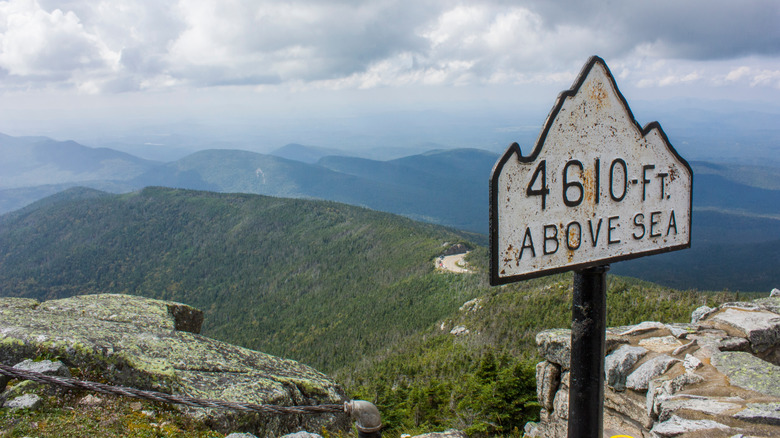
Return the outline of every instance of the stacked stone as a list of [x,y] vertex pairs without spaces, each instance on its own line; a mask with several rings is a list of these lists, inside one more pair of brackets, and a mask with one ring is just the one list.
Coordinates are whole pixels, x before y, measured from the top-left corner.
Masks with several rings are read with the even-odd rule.
[[[766,298],[749,302],[728,303],[713,309],[705,306],[695,310],[690,324],[665,324],[657,322],[644,322],[634,326],[607,329],[605,367],[604,436],[625,435],[637,438],[703,436],[719,437],[750,436],[763,437],[780,436],[780,298],[779,293]],[[537,388],[539,401],[542,407],[540,422],[526,424],[526,436],[553,438],[567,436],[569,363],[570,359],[570,330],[556,329],[539,333],[536,339],[539,350],[545,360],[537,365]]]

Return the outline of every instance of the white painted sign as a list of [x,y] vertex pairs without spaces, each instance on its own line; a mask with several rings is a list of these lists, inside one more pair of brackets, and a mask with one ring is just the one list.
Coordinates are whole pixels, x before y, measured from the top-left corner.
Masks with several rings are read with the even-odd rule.
[[686,161],[675,151],[658,123],[654,121],[642,128],[636,121],[607,66],[601,58],[593,57],[588,61],[571,89],[559,96],[530,155],[523,156],[517,143],[512,144],[495,165],[490,179],[491,284],[503,284],[519,280],[690,247],[691,232],[692,170]]

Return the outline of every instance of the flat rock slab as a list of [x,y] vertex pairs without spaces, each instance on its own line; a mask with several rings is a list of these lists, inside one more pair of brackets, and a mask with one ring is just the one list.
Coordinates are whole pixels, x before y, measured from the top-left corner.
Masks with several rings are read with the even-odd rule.
[[763,424],[780,425],[780,403],[752,403],[747,405],[747,409],[737,413],[735,417],[745,421]]
[[681,418],[677,416],[673,416],[668,420],[658,424],[652,428],[651,432],[655,434],[654,436],[667,437],[672,437],[686,433],[710,430],[728,430],[729,427],[711,420],[689,420]]
[[659,420],[664,421],[671,418],[677,411],[684,409],[714,416],[723,414],[732,411],[736,411],[742,409],[743,405],[735,403],[731,401],[720,400],[702,397],[677,396],[661,401],[659,411]]
[[69,368],[59,361],[53,362],[49,360],[35,361],[28,359],[16,365],[13,368],[21,370],[35,372],[40,374],[65,377],[69,378],[72,377]]
[[766,310],[746,310],[735,308],[726,308],[721,311],[713,314],[707,317],[706,323],[710,324],[717,328],[720,328],[728,332],[737,331],[736,335],[747,338],[751,345],[754,351],[759,352],[765,351],[773,346],[780,344],[780,315]]
[[642,347],[655,352],[667,354],[671,353],[684,344],[678,340],[675,336],[669,335],[671,336],[653,337],[640,340],[638,344]]
[[746,389],[773,396],[780,398],[780,367],[760,359],[749,353],[743,352],[720,352],[713,355],[710,362],[722,373],[728,377],[731,384]]
[[[0,299],[0,362],[9,365],[47,353],[58,357],[69,366],[100,375],[112,384],[205,398],[258,404],[301,405],[341,403],[345,398],[343,390],[325,375],[303,364],[218,341],[179,328],[194,329],[199,311],[181,304],[126,295],[86,295],[36,304],[16,300]],[[340,427],[347,424],[347,419],[330,415],[259,418],[255,415],[246,415],[247,427],[264,434],[278,435],[303,429],[320,430],[322,426],[331,427],[337,419]],[[228,411],[214,411],[207,414],[216,429],[231,421],[236,426],[236,414]],[[201,409],[196,414],[205,415]]]
[[94,320],[102,320],[110,322],[129,323],[138,326],[200,333],[203,317],[202,311],[181,303],[143,298],[136,296],[117,294],[99,294],[97,295],[82,295],[59,300],[45,301],[38,306],[38,310],[44,311],[70,313],[74,316],[83,316],[87,315]]
[[634,336],[649,332],[655,330],[665,329],[666,325],[662,323],[653,321],[645,321],[629,328],[617,334],[623,336]]
[[669,356],[665,355],[659,355],[648,360],[641,365],[626,378],[626,387],[638,391],[648,389],[649,382],[654,378],[664,373],[675,363],[680,361]]

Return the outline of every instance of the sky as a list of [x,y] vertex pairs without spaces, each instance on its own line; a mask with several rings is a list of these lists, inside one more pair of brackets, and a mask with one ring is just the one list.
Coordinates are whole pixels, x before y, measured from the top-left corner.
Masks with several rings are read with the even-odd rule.
[[[49,135],[60,139],[93,133],[127,132],[139,127],[180,123],[203,124],[238,133],[287,128],[290,133],[305,125],[327,124],[333,119],[431,111],[460,115],[504,113],[519,120],[536,113],[542,122],[559,92],[568,89],[591,54],[604,58],[629,102],[695,101],[738,102],[746,108],[752,105],[780,113],[780,0],[664,0],[646,1],[444,0],[314,0],[310,1],[218,0],[0,0],[0,131],[12,135]],[[306,141],[317,141],[317,135],[338,135],[338,129],[312,130]]]

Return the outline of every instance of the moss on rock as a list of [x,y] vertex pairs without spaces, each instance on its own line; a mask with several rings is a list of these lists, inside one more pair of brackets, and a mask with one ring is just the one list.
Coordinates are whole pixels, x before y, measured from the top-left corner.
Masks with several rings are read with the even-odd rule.
[[[16,298],[0,298],[0,362],[10,366],[29,358],[56,358],[88,375],[96,375],[112,384],[213,399],[261,404],[302,405],[341,403],[344,399],[344,391],[325,375],[303,364],[225,343],[196,334],[202,320],[201,311],[182,304],[125,295],[107,294],[103,295],[86,295],[40,303]],[[191,410],[196,415],[206,415],[214,428],[249,427],[259,433],[275,434],[300,428],[342,427],[346,425],[346,418],[328,415],[288,418],[265,418],[261,416]]]

